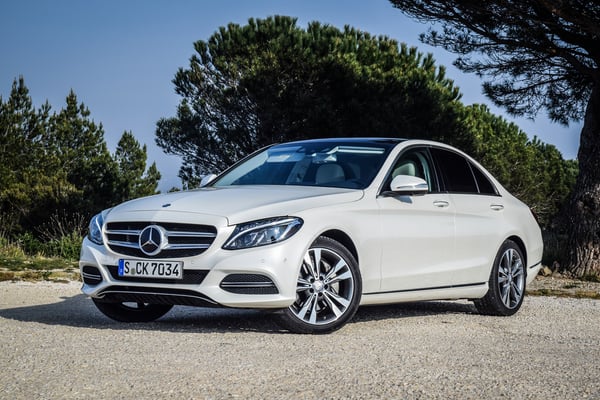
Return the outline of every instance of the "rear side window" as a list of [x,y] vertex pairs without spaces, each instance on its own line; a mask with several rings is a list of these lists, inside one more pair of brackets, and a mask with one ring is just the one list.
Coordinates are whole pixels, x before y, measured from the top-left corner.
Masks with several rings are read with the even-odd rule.
[[445,188],[448,192],[465,193],[479,193],[477,183],[469,162],[462,156],[453,152],[441,149],[432,148],[431,151],[437,167],[442,178]]
[[460,193],[468,193],[488,195],[498,195],[496,188],[480,169],[474,165],[461,155],[447,150],[431,148],[431,153],[433,156],[444,186],[445,190],[449,192]]
[[476,179],[480,194],[491,195],[498,195],[494,185],[490,181],[479,168],[471,164],[471,167]]

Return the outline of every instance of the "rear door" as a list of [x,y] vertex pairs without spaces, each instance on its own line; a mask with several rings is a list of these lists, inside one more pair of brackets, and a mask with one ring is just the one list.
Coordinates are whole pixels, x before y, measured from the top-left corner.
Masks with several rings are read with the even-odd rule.
[[455,254],[457,264],[453,266],[451,282],[458,285],[463,284],[483,283],[487,281],[494,258],[502,241],[501,234],[504,223],[504,204],[503,199],[498,193],[493,184],[486,176],[482,170],[462,155],[446,149],[432,148],[430,150],[444,189],[448,192],[455,211]]

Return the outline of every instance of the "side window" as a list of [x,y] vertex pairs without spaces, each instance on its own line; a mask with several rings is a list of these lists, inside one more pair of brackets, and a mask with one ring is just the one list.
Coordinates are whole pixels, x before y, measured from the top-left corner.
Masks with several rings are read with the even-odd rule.
[[438,187],[436,181],[434,172],[428,150],[423,148],[414,148],[402,153],[392,168],[391,172],[386,182],[386,189],[390,185],[393,178],[399,175],[406,175],[418,177],[425,180],[430,188],[430,192],[438,191]]
[[497,195],[498,193],[495,187],[492,183],[484,174],[481,170],[474,165],[471,164],[471,168],[476,179],[480,194],[489,195]]
[[460,155],[450,151],[432,148],[431,151],[446,190],[450,192],[465,193],[478,193],[478,187],[473,173],[468,161]]

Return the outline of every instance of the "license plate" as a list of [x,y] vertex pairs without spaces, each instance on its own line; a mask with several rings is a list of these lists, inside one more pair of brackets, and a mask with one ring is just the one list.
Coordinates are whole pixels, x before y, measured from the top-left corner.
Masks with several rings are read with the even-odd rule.
[[141,260],[119,259],[118,268],[118,275],[122,277],[151,278],[176,279],[183,279],[183,262],[179,261]]

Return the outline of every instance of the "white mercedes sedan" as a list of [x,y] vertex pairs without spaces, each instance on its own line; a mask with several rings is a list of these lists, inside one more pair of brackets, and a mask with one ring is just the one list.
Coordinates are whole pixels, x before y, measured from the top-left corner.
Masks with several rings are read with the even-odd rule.
[[505,316],[512,315],[522,306],[526,284],[535,278],[541,265],[543,246],[540,229],[531,210],[505,190],[481,165],[458,149],[431,141],[376,138],[339,138],[292,142],[270,146],[245,158],[197,190],[164,194],[133,200],[102,212],[92,218],[88,235],[84,240],[79,264],[84,284],[82,290],[104,315],[119,321],[152,321],[166,314],[174,305],[273,309],[284,328],[297,333],[325,333],[338,329],[351,319],[359,306],[439,299],[470,299],[482,314]]

